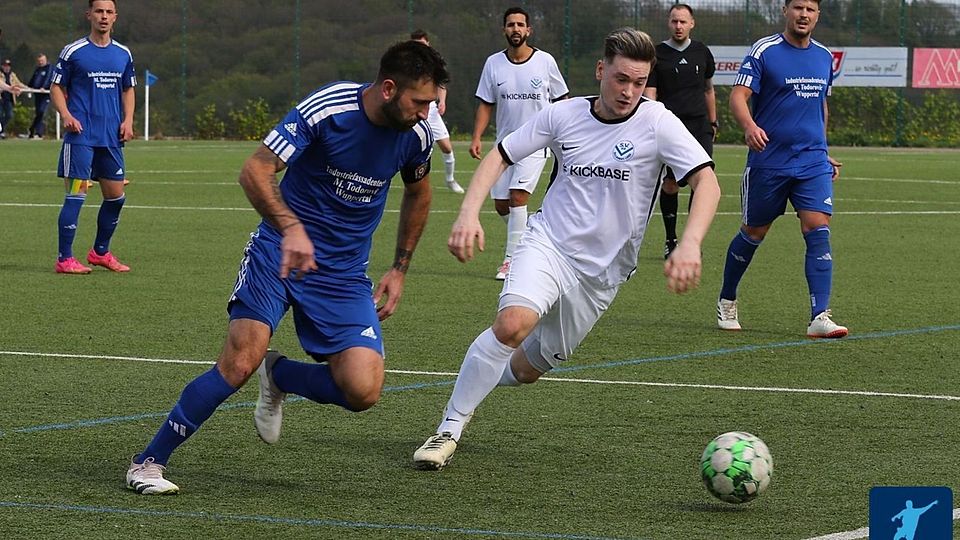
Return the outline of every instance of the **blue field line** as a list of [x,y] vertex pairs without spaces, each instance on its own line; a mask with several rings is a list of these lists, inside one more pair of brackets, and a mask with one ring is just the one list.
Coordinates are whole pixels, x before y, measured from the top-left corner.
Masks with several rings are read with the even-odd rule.
[[248,522],[322,528],[339,528],[418,532],[510,538],[526,538],[568,540],[629,540],[622,537],[609,537],[556,533],[547,533],[444,527],[423,525],[378,523],[325,519],[287,518],[259,515],[238,515],[201,512],[167,511],[72,505],[7,502],[0,501],[0,508],[43,510],[137,516],[182,518],[215,521],[225,521]]
[[[111,417],[52,424],[46,424],[10,430],[8,433],[25,434],[48,431],[64,430],[133,421],[166,417],[170,413],[164,412],[162,413],[149,413]],[[419,389],[423,388],[453,385],[453,380],[440,381],[394,386],[388,386],[383,389],[384,393]],[[224,404],[218,407],[217,411],[246,408],[253,408],[256,402],[240,402]],[[307,400],[299,396],[290,396],[285,403],[293,403]],[[5,432],[0,432],[0,437],[4,436]]]
[[[960,330],[960,324],[868,333],[836,340],[808,339],[795,341],[744,346],[678,354],[555,368],[550,373],[560,373],[619,367],[646,363],[714,357],[740,353],[793,347],[842,345],[847,342]],[[164,412],[112,417],[53,424],[46,424],[15,429],[5,433],[0,430],[0,439],[8,433],[25,434],[57,430],[63,430],[164,417],[169,413]],[[384,387],[383,393],[453,385],[456,380],[446,380],[427,383],[419,383]],[[220,405],[219,410],[255,407],[255,401]],[[295,396],[288,399],[288,402],[301,401],[305,399]]]

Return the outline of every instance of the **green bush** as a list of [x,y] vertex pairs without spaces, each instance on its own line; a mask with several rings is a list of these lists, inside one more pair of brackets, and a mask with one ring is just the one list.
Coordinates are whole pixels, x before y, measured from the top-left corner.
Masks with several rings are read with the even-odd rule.
[[232,135],[242,140],[260,140],[276,125],[276,119],[272,118],[267,102],[261,98],[248,100],[242,109],[230,111],[229,116],[233,124],[232,129]]
[[203,110],[195,116],[195,121],[197,129],[197,137],[204,140],[223,139],[226,133],[226,123],[218,117],[217,112],[216,104],[209,104],[203,108]]

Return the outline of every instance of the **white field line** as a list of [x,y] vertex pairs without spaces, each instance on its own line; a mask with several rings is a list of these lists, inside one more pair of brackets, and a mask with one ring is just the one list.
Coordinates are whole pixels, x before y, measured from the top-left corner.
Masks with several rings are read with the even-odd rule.
[[[774,387],[759,387],[686,383],[677,383],[568,378],[558,377],[541,377],[543,381],[589,384],[598,384],[676,388],[688,388],[778,393],[789,393],[900,398],[951,401],[960,401],[960,396],[866,391],[802,388]],[[213,365],[212,361],[205,361],[174,359],[165,359],[104,355],[90,355],[59,353],[48,353],[13,351],[0,351],[0,356],[26,356],[46,358],[64,358],[132,361],[137,362],[200,365]],[[454,372],[445,372],[387,369],[386,373],[414,375],[454,377],[458,374]]]
[[[960,210],[937,210],[933,211],[859,211],[835,212],[833,216],[865,216],[924,215],[955,215],[960,214]],[[246,207],[197,207],[175,206],[150,206],[125,204],[124,209],[187,211],[211,211],[234,212],[253,212],[254,208]],[[63,203],[0,203],[0,207],[47,208],[60,208]],[[441,214],[449,214],[458,213],[460,210],[447,210],[433,209],[430,213]],[[741,216],[741,212],[717,212],[716,216]],[[399,209],[386,209],[385,213],[399,213]],[[85,209],[89,210],[99,208],[95,205],[85,205]],[[487,212],[492,213],[493,209]]]
[[[805,540],[851,540],[865,538],[869,537],[869,527],[864,527],[862,528],[850,531],[839,532],[807,539]],[[960,508],[953,508],[952,519],[955,521],[960,520]]]

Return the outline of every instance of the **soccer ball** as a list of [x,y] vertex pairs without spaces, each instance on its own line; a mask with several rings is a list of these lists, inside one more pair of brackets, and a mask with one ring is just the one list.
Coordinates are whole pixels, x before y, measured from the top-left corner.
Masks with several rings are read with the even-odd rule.
[[700,473],[705,486],[711,494],[723,501],[736,504],[749,502],[765,491],[769,485],[773,472],[773,461],[768,448],[764,442],[754,435],[744,432],[728,432],[718,436],[709,443],[702,454],[700,462]]

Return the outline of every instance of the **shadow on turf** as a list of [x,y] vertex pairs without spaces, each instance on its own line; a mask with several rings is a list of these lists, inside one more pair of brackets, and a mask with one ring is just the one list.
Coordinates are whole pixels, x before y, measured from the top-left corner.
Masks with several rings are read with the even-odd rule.
[[745,512],[750,510],[750,505],[736,505],[720,503],[704,503],[686,503],[678,504],[677,507],[680,511],[689,512],[729,513],[736,513]]

